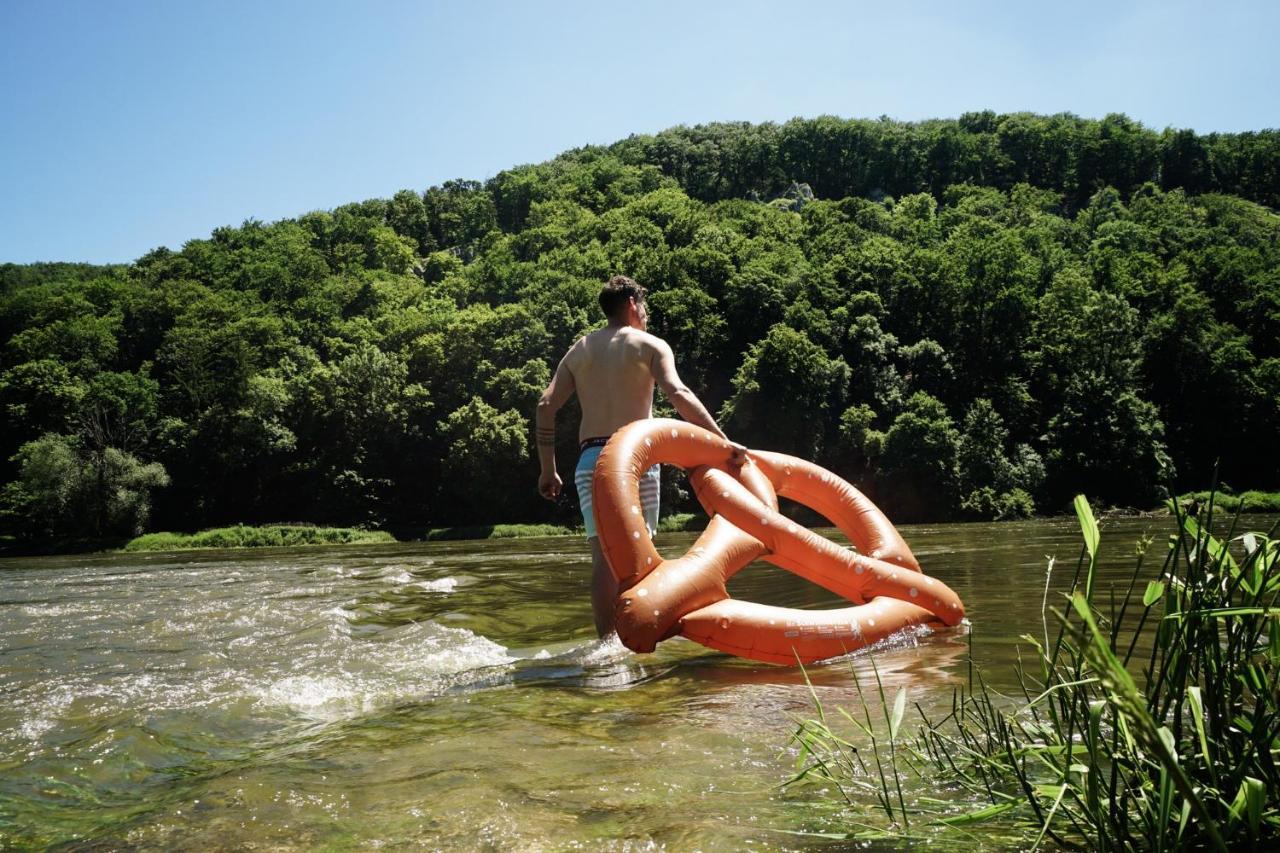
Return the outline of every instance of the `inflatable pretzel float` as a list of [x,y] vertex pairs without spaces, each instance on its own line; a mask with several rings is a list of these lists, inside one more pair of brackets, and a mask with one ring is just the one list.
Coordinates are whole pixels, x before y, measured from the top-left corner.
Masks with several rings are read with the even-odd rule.
[[[942,582],[924,575],[905,541],[875,505],[851,485],[813,463],[783,454],[752,450],[748,462],[736,470],[729,466],[733,450],[727,442],[707,430],[676,420],[652,419],[633,422],[614,434],[601,453],[593,473],[593,508],[600,544],[620,590],[614,620],[621,642],[634,651],[651,652],[660,640],[679,634],[714,649],[766,662],[789,664],[832,658],[878,641],[907,626],[932,623],[957,625],[965,613],[959,597]],[[655,463],[673,464],[687,471],[697,497],[712,520],[686,555],[665,561],[655,549],[640,508],[639,476]],[[762,558],[850,600],[855,607],[813,611],[770,606],[729,598],[726,580],[753,561]],[[809,506],[836,524],[857,548],[852,552],[798,525],[778,512],[778,495]]]

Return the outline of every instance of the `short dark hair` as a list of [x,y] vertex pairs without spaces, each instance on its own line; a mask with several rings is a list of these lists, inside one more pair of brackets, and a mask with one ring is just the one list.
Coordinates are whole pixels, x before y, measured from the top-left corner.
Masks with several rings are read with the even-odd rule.
[[606,316],[610,318],[615,318],[630,298],[634,298],[638,304],[643,304],[648,290],[629,277],[621,275],[613,275],[602,289],[599,295],[599,303]]

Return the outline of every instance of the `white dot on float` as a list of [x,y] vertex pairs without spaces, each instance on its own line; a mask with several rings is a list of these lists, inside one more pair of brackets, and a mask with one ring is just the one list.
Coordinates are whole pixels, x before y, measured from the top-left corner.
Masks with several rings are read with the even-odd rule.
[[761,518],[760,520],[762,525],[764,526],[768,526],[769,522],[767,518]]
[[654,610],[653,613],[654,617],[658,617],[660,615],[660,611],[658,610]]
[[652,447],[652,440],[646,437],[645,442],[646,446],[651,447]]
[[646,561],[646,565],[651,565],[652,563],[652,558],[647,556]]
[[639,514],[641,511],[640,507],[636,506],[633,506],[631,510],[633,514]]
[[793,523],[787,527],[787,532],[793,534],[797,532],[797,528]]
[[859,565],[858,565],[856,566],[855,567],[855,573],[861,575],[859,574],[863,574],[864,570],[863,566]]
[[671,430],[671,435],[673,438],[678,437],[678,432],[675,428]]
[[870,619],[868,620],[870,627],[874,627],[876,623],[874,619]]
[[635,539],[639,539],[640,535],[639,531],[634,531],[633,534],[633,538]]
[[918,592],[917,588],[913,587],[909,589],[909,595],[913,598],[918,597]]
[[640,588],[642,589],[637,590],[637,597],[643,598],[648,596],[648,589]]

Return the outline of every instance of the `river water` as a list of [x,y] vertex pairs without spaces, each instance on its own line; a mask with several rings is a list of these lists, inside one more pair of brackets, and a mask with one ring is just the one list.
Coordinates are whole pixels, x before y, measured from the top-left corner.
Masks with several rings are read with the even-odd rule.
[[[449,849],[681,849],[806,848],[873,817],[871,803],[847,804],[809,787],[780,788],[796,769],[789,737],[797,719],[814,715],[812,698],[800,670],[741,661],[677,638],[645,656],[594,638],[588,600],[589,557],[580,538],[0,559],[0,848],[294,849],[420,846]],[[925,570],[949,584],[967,603],[970,626],[898,637],[874,650],[809,668],[814,691],[825,707],[862,713],[853,677],[870,682],[873,663],[891,697],[901,685],[927,711],[943,710],[974,664],[997,689],[1012,690],[1020,634],[1040,633],[1043,592],[1068,587],[1082,541],[1073,518],[1016,523],[903,527]],[[1162,560],[1169,519],[1121,519],[1103,522],[1103,584],[1127,585],[1137,539],[1156,533],[1149,557],[1153,572]],[[730,586],[736,597],[794,607],[836,606],[829,594],[772,566],[749,567]],[[694,534],[664,534],[656,544],[666,557],[684,553]],[[1048,556],[1059,560],[1047,579]]]

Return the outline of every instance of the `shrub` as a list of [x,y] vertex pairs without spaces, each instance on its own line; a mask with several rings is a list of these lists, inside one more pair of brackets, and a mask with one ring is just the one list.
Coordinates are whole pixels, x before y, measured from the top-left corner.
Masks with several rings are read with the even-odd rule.
[[171,550],[306,546],[311,545],[389,543],[397,540],[387,532],[344,528],[326,528],[306,526],[274,525],[259,527],[239,525],[232,527],[211,529],[192,534],[165,532],[148,534],[134,538],[124,546],[124,551],[160,551]]

